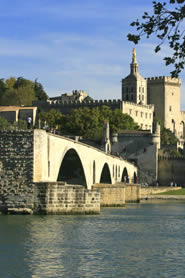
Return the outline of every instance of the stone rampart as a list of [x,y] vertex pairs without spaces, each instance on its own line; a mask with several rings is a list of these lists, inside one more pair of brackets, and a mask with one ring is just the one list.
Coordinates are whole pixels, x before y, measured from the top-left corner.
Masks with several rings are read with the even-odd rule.
[[68,185],[64,183],[60,182],[55,182],[51,183],[51,182],[46,183],[35,183],[35,200],[34,213],[43,214],[96,214],[100,213],[100,193],[94,190],[89,190],[82,186],[74,185]]
[[7,213],[16,212],[31,213],[33,208],[33,183],[32,185],[33,177],[33,131],[4,131],[0,133],[0,211]]
[[39,111],[42,112],[47,112],[52,109],[54,109],[64,114],[71,113],[73,109],[84,108],[82,107],[87,107],[90,109],[97,107],[108,106],[112,109],[120,109],[121,104],[121,100],[117,100],[113,99],[115,100],[101,100],[83,101],[84,102],[76,101],[67,101],[53,100],[55,101],[49,100],[48,102],[44,101],[33,101],[33,105],[38,107]]
[[162,156],[161,156],[159,156],[158,173],[158,180],[160,185],[165,186],[169,186],[171,182],[172,182],[176,183],[181,186],[185,186],[185,170],[184,172],[185,166],[185,158],[183,157]]
[[158,77],[153,77],[147,78],[145,79],[149,82],[155,81],[153,82],[170,82],[178,84],[176,85],[181,85],[181,79],[179,78],[173,78],[169,76],[160,76]]
[[95,184],[92,188],[100,192],[100,205],[108,207],[107,206],[111,207],[116,206],[125,206],[125,185],[120,183],[121,184],[113,184],[115,185],[109,184]]

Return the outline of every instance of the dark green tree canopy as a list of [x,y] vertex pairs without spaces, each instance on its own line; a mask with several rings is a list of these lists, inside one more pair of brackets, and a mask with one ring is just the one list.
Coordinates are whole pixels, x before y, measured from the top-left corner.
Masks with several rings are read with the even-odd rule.
[[57,110],[52,109],[48,112],[42,112],[39,117],[41,121],[41,126],[47,126],[51,129],[56,127],[64,134],[82,136],[89,139],[102,139],[104,132],[104,126],[106,121],[109,121],[110,127],[111,132],[116,132],[120,130],[127,129],[138,129],[137,125],[130,116],[121,112],[121,110],[117,109],[113,111],[107,106],[103,106],[101,109],[97,108],[90,109],[86,107],[73,110],[71,114],[63,115],[61,113],[56,111]]
[[111,110],[108,106],[104,106],[101,108],[94,108],[91,110],[86,107],[78,109],[74,109],[71,114],[69,114],[63,117],[61,123],[61,131],[65,133],[65,132],[70,134],[83,136],[90,139],[95,139],[102,138],[104,133],[104,126],[106,121],[109,121],[110,127],[110,132],[117,132],[124,129],[138,129],[138,126],[130,116],[122,113],[120,109]]
[[7,79],[0,79],[0,105],[5,105],[3,106],[10,105],[20,105],[31,106],[33,100],[46,100],[48,97],[46,93],[43,88],[42,84],[40,84],[36,79],[35,82],[29,80],[22,77],[18,77],[17,80],[15,77],[11,77]]
[[183,23],[185,16],[185,0],[170,0],[167,2],[157,1],[153,1],[153,13],[149,15],[148,11],[143,13],[142,20],[137,19],[137,20],[131,23],[131,26],[135,27],[137,31],[137,34],[128,34],[128,39],[136,44],[139,42],[142,36],[146,36],[146,38],[150,38],[153,35],[155,35],[159,41],[159,44],[156,46],[155,51],[156,52],[160,51],[162,44],[166,41],[172,50],[172,55],[164,58],[166,65],[173,65],[174,69],[171,73],[172,77],[178,77],[179,73],[184,69],[185,61],[185,29]]

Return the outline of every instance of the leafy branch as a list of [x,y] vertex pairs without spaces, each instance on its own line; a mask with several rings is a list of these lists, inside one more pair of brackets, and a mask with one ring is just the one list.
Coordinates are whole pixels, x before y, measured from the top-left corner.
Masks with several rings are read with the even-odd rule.
[[[154,14],[150,15],[145,11],[142,17],[142,22],[138,19],[130,24],[133,28],[134,26],[138,32],[137,36],[136,34],[127,34],[128,40],[138,44],[142,36],[144,36],[148,39],[154,34],[158,38],[160,42],[155,48],[156,53],[161,50],[161,46],[166,40],[169,46],[172,50],[172,56],[164,57],[165,63],[167,65],[173,65],[174,69],[171,73],[172,77],[178,77],[180,72],[184,69],[185,63],[185,31],[182,26],[182,23],[185,17],[185,4],[181,5],[185,0],[170,0],[169,3],[174,6],[171,9],[167,8],[167,2],[162,2],[164,3],[153,1],[153,13]],[[175,6],[172,4],[177,4]]]

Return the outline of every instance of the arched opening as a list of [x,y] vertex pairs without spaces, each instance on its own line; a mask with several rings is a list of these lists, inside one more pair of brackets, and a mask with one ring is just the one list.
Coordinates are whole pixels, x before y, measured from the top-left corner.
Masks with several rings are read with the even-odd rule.
[[172,131],[175,135],[176,131],[175,122],[173,118],[172,120]]
[[74,149],[69,149],[71,150],[68,150],[63,159],[61,165],[58,176],[57,181],[64,181],[68,183],[69,184],[75,184],[87,186],[84,172],[82,164],[80,159],[77,153]]
[[185,126],[184,121],[181,121],[180,126],[181,124],[181,137],[184,138],[185,138]]
[[129,179],[128,181],[128,173],[126,167],[125,167],[122,174],[122,178],[121,181],[125,183],[128,183]]
[[105,163],[101,174],[100,183],[103,183],[112,184],[110,172],[109,167],[107,163]]
[[135,171],[134,173],[134,184],[138,183],[137,182],[137,176]]
[[96,180],[96,165],[94,160],[93,162],[93,184],[95,184]]

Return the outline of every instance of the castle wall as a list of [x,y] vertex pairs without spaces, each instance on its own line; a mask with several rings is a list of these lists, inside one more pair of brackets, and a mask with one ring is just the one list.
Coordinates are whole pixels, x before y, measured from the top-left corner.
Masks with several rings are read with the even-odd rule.
[[148,104],[153,104],[154,106],[155,113],[155,117],[159,119],[160,119],[163,123],[165,119],[164,108],[165,104],[164,85],[163,79],[153,78],[149,78],[147,79],[148,89]]
[[124,101],[123,103],[122,101],[122,112],[127,114],[131,116],[135,122],[139,125],[141,129],[146,130],[150,130],[152,133],[153,121],[153,113],[154,109],[153,105],[142,105]]
[[119,109],[120,109],[121,105],[121,100],[95,100],[85,102],[87,101],[82,102],[78,101],[72,102],[50,101],[51,102],[41,101],[33,101],[33,105],[38,107],[38,111],[41,112],[48,112],[52,109],[54,109],[64,114],[67,114],[72,112],[72,110],[81,108],[86,107],[87,107],[90,109],[98,107],[100,108],[103,106],[107,106],[111,108],[112,110]]
[[181,138],[183,135],[183,125],[181,124],[182,120],[182,115],[180,111],[180,92],[181,80],[179,79],[168,77],[158,77],[154,78],[149,78],[147,79],[148,83],[148,102],[154,104],[155,110],[155,117],[159,119],[163,122],[165,127],[170,129],[171,131],[175,133],[178,138]]
[[185,158],[179,158],[168,156],[159,156],[158,178],[159,184],[165,186],[169,186],[171,182],[177,183],[177,184],[181,186],[185,186],[185,170],[184,172],[185,166]]
[[152,185],[156,185],[158,166],[158,144],[154,144],[153,141],[154,139],[156,142],[156,137],[149,133],[131,132],[127,131],[118,135],[118,142],[112,144],[112,151],[118,154],[123,158],[128,160],[132,162],[135,162],[138,168],[138,183],[146,183]]

